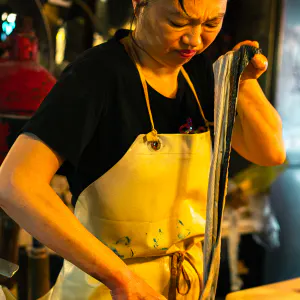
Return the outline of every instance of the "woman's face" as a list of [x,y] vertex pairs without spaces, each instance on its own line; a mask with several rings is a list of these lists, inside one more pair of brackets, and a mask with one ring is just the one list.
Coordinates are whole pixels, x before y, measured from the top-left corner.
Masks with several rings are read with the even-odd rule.
[[[137,23],[135,33],[135,37],[143,48],[157,61],[165,66],[172,67],[177,67],[184,64],[189,61],[194,53],[198,54],[204,51],[215,39],[221,29],[227,5],[227,0],[185,0],[184,4],[187,14],[182,10],[178,0],[150,0],[148,5],[140,10],[137,16]],[[138,0],[133,0],[134,6]],[[192,50],[191,52],[182,50]]]

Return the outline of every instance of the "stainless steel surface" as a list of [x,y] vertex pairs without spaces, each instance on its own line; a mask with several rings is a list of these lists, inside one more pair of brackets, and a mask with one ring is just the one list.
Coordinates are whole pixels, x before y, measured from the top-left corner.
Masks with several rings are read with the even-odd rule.
[[19,267],[19,266],[15,264],[0,258],[0,275],[5,276],[5,277],[10,278],[18,271]]

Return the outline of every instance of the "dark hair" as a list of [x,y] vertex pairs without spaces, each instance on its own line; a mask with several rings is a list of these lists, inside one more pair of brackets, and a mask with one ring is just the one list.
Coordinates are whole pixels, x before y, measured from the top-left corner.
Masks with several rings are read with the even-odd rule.
[[[141,0],[137,5],[138,8],[140,8],[148,5],[149,1],[152,1],[150,0]],[[179,2],[180,6],[185,13],[186,11],[184,5],[184,0],[176,0]]]
[[178,0],[178,3],[179,1],[180,6],[185,13],[187,13],[184,6],[184,0]]

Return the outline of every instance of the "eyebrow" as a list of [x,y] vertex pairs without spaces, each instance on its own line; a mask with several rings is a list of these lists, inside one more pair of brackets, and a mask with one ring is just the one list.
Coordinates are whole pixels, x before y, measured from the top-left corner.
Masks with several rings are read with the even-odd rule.
[[[199,20],[196,18],[192,18],[184,12],[182,13],[181,11],[175,10],[177,11],[172,11],[171,14],[172,15],[176,16],[181,17],[187,18],[193,20]],[[219,13],[219,14],[205,21],[207,22],[222,18],[225,16],[225,13]]]

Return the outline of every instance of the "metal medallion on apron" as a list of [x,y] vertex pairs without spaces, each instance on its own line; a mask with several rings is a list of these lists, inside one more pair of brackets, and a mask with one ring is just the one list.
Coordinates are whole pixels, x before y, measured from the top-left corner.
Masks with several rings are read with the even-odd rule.
[[[126,38],[122,41],[127,51],[135,62],[141,78],[152,127],[151,133],[139,135],[123,157],[106,173],[84,190],[79,197],[75,209],[75,215],[86,228],[125,262],[132,271],[142,278],[157,291],[170,300],[199,299],[202,291],[203,258],[202,245],[205,233],[206,206],[209,174],[211,161],[211,139],[208,122],[205,118],[196,92],[188,75],[182,67],[181,71],[194,94],[208,131],[204,133],[194,134],[159,134],[155,129],[151,111],[147,85],[136,56],[132,47],[130,38]],[[54,288],[42,299],[65,300],[91,300],[96,299],[107,300],[112,299],[108,288],[66,260]]]

